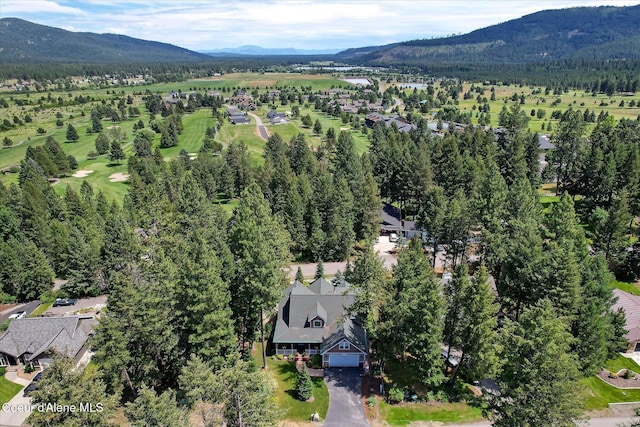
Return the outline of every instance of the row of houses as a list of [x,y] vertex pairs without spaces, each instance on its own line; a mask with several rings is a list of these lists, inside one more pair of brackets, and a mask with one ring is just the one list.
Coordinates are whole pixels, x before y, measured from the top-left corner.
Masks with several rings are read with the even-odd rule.
[[246,124],[250,122],[250,121],[244,112],[236,108],[229,107],[228,109],[227,107],[226,113],[229,119],[232,124]]

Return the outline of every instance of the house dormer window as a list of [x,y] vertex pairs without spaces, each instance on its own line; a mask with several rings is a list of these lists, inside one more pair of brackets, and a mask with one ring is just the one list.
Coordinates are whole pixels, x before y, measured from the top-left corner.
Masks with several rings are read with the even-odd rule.
[[313,319],[313,327],[315,328],[319,328],[323,327],[323,321],[319,319],[315,319],[314,321]]
[[349,350],[350,348],[350,344],[348,341],[344,340],[339,343],[339,350]]

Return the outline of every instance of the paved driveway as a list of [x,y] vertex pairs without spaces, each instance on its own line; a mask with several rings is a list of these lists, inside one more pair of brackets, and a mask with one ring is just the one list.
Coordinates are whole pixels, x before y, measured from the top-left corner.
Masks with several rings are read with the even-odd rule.
[[330,399],[328,412],[324,423],[324,427],[368,427],[369,424],[366,419],[362,402],[361,397],[362,369],[356,368],[333,368],[327,370],[325,381],[327,385]]

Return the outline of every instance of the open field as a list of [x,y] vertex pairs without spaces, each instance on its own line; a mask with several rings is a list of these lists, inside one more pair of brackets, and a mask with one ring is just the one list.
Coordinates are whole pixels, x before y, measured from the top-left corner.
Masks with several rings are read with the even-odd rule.
[[[84,177],[63,177],[54,189],[61,194],[68,185],[78,189],[84,179],[111,197],[121,201],[127,190],[126,181],[112,182],[109,178],[114,174],[126,174],[126,161],[119,165],[109,164],[106,154],[90,160],[86,154],[95,150],[95,134],[87,134],[91,110],[100,103],[115,105],[123,94],[133,96],[132,105],[140,110],[140,117],[126,119],[116,124],[126,135],[123,146],[126,155],[132,155],[133,126],[139,119],[148,127],[150,117],[144,106],[142,95],[147,91],[164,95],[173,90],[185,93],[191,91],[217,90],[228,97],[233,89],[262,90],[274,87],[312,87],[313,91],[332,88],[349,87],[348,83],[332,75],[311,75],[292,73],[233,73],[220,76],[179,82],[104,89],[84,87],[79,89],[38,93],[0,93],[8,102],[9,108],[0,108],[0,121],[6,120],[13,124],[14,116],[23,121],[21,125],[0,133],[0,139],[9,138],[15,146],[0,149],[0,170],[16,169],[29,147],[43,144],[48,136],[54,137],[62,146],[66,154],[74,156],[82,169],[95,171]],[[625,117],[635,119],[640,113],[640,95],[617,95],[610,97],[577,91],[556,95],[544,95],[545,88],[495,85],[496,101],[490,101],[491,86],[482,86],[491,110],[491,124],[495,126],[502,106],[511,103],[511,96],[524,94],[523,110],[530,116],[530,110],[545,110],[543,119],[533,118],[529,124],[532,131],[548,132],[549,123],[556,127],[558,121],[550,117],[554,110],[563,111],[570,107],[595,111],[597,116],[602,110],[617,118]],[[315,135],[311,129],[303,127],[299,118],[284,125],[270,125],[266,117],[270,107],[266,104],[259,107],[254,113],[261,117],[269,133],[279,133],[287,143],[298,133],[304,133],[310,146],[317,149],[327,128],[333,127],[338,135],[341,130],[350,130],[359,153],[366,152],[369,138],[337,118],[330,116],[307,105],[300,105],[300,116],[310,114],[313,122],[320,120],[323,135]],[[183,116],[184,132],[179,138],[179,146],[161,150],[166,160],[176,157],[183,148],[189,153],[197,153],[201,146],[206,128],[217,124],[207,107]],[[225,122],[216,138],[224,144],[234,141],[244,141],[255,163],[260,165],[263,161],[264,142],[258,135],[253,119],[251,124],[235,126]],[[475,98],[479,95],[474,92],[473,99],[463,100],[461,95],[470,89],[471,83],[465,83],[457,105],[462,111],[472,111],[473,106],[480,107]],[[75,127],[80,137],[77,142],[65,142],[68,123]],[[0,182],[6,183],[17,182],[17,173],[0,175]],[[543,203],[547,206],[556,201],[552,194],[544,194]],[[291,105],[276,105],[277,111],[290,111]],[[72,104],[79,95],[90,101],[80,104]],[[106,133],[113,124],[107,119],[102,121]],[[639,106],[632,108],[628,106],[633,99]],[[154,147],[159,144],[160,136],[156,135]],[[63,126],[56,126],[57,119],[62,120]],[[32,105],[17,105],[31,100]],[[44,134],[38,133],[38,128],[44,129]]]
[[[519,95],[524,94],[525,102],[520,106],[530,119],[529,126],[532,132],[549,133],[548,128],[549,123],[557,124],[557,120],[551,119],[551,115],[554,110],[564,111],[570,107],[584,111],[586,109],[595,112],[596,117],[602,112],[606,112],[618,119],[623,118],[636,119],[640,114],[640,94],[617,94],[611,97],[604,94],[598,94],[594,96],[589,92],[573,90],[556,96],[551,92],[545,96],[545,88],[535,87],[522,87],[513,85],[509,86],[495,85],[495,101],[491,101],[491,85],[483,86],[484,93],[481,97],[486,98],[490,109],[491,120],[490,124],[494,127],[498,126],[499,114],[506,101],[507,106],[512,103],[511,98],[514,94]],[[468,92],[472,84],[467,82],[463,87],[463,91],[459,97],[458,109],[466,112],[473,111],[473,124],[479,123],[476,115],[478,107],[484,105],[477,102],[478,93],[474,92],[472,99],[463,100],[463,92]],[[544,110],[544,118],[539,118],[530,116],[531,110]],[[629,107],[629,103],[634,99],[637,107]],[[624,106],[620,106],[621,101],[624,101]],[[545,130],[541,129],[545,123]],[[407,89],[407,94],[412,90]],[[558,105],[552,105],[555,101]],[[472,110],[475,104],[476,110]],[[476,88],[479,83],[475,83]],[[591,127],[595,126],[592,122]]]

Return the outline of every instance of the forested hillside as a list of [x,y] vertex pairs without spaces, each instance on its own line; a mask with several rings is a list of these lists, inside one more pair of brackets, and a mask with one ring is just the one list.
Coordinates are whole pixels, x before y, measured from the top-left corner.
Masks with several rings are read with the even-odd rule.
[[0,23],[0,60],[5,62],[66,63],[125,63],[197,61],[207,60],[208,56],[169,44],[144,40],[113,34],[77,33],[33,23],[15,18],[1,18]]
[[338,59],[373,65],[417,65],[426,63],[509,63],[550,61],[572,59],[637,59],[640,51],[640,37],[637,33],[640,23],[640,5],[625,7],[586,7],[541,11],[521,18],[474,31],[467,34],[444,38],[415,40],[396,43],[390,45],[347,50],[336,55]]

